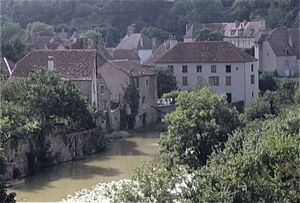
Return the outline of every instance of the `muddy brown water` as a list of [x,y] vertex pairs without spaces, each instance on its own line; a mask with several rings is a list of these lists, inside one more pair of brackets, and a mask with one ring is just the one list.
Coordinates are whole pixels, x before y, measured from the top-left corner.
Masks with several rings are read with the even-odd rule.
[[118,140],[111,144],[108,150],[102,153],[92,155],[83,160],[77,161],[66,162],[50,168],[44,172],[26,177],[25,185],[8,189],[8,192],[16,192],[17,194],[16,199],[20,202],[57,202],[67,197],[68,194],[73,194],[77,191],[81,190],[85,188],[90,188],[98,183],[105,183],[118,180],[131,178],[134,174],[132,170],[138,164],[144,161],[150,161],[156,158],[159,150],[159,146],[157,143],[160,132],[148,132],[142,134],[139,136],[130,138],[123,140]]

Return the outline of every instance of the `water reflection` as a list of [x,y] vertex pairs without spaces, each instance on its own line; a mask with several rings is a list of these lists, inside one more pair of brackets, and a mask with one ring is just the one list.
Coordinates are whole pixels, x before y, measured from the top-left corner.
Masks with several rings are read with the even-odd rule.
[[71,194],[84,188],[89,188],[98,183],[103,182],[109,182],[132,177],[133,173],[132,170],[139,162],[153,160],[158,151],[159,147],[157,143],[159,136],[159,132],[153,132],[149,133],[144,133],[143,135],[136,137],[114,142],[106,152],[93,155],[84,160],[64,163],[53,167],[42,173],[35,175],[26,177],[26,184],[17,188],[9,189],[8,193],[13,191],[17,193],[17,199],[22,202],[30,201],[31,202],[50,202],[59,201],[64,198],[66,198],[68,194]]

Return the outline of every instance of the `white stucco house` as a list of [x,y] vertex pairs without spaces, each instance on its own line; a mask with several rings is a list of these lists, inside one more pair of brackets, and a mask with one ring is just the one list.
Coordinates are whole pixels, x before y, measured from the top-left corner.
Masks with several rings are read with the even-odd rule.
[[267,34],[273,30],[265,24],[265,20],[263,19],[257,21],[250,21],[244,20],[241,22],[237,20],[235,22],[211,23],[204,23],[198,24],[186,25],[186,33],[184,37],[184,42],[191,42],[196,41],[196,31],[201,29],[208,28],[212,30],[221,32],[224,36],[224,41],[228,41],[238,47],[243,49],[250,48],[254,45],[255,40],[257,40],[261,34]]
[[132,33],[128,32],[127,34],[117,46],[116,49],[134,50],[136,52],[140,59],[140,64],[144,62],[152,53],[152,48],[153,48],[152,44],[153,44],[151,39],[148,37],[140,33]]
[[180,90],[191,90],[195,88],[197,74],[201,74],[208,79],[214,91],[219,94],[226,94],[229,103],[244,102],[244,104],[249,102],[253,98],[257,98],[259,95],[258,82],[258,60],[243,51],[229,42],[221,41],[209,42],[180,42],[154,62],[156,67],[168,67],[172,69],[174,74],[176,77],[177,85]]
[[296,75],[299,75],[300,63],[300,44],[299,40],[300,36],[300,28],[290,28],[280,27],[275,29],[269,34],[265,34],[261,35],[259,39],[254,42],[256,47],[255,52],[255,58],[259,59],[259,70],[260,72],[277,70],[278,75],[282,77],[284,76],[288,77]]

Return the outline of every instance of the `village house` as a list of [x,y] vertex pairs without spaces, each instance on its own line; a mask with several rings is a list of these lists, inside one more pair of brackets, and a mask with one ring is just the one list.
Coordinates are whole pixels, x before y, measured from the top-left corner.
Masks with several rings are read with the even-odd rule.
[[107,48],[106,49],[111,56],[112,56],[114,60],[124,60],[126,59],[135,63],[140,64],[141,62],[141,60],[136,50],[126,49]]
[[300,43],[299,39],[300,33],[300,28],[292,28],[278,27],[273,30],[270,34],[262,34],[255,42],[256,51],[255,52],[255,56],[259,61],[259,70],[260,72],[277,70],[278,75],[282,77],[284,76],[288,77],[296,75],[299,75],[300,57]]
[[[149,69],[128,60],[113,60],[109,61],[100,68],[100,72],[106,80],[108,87],[112,92],[111,96],[111,100],[122,105],[124,104],[124,91],[122,87],[126,88],[131,79],[135,80],[136,87],[138,88],[140,96],[138,111],[136,118],[135,129],[151,123],[155,123],[157,120],[157,114],[156,110],[157,104],[157,83],[156,85],[157,78],[157,74]],[[129,105],[125,105],[127,106],[126,112],[130,112]]]
[[273,30],[265,24],[265,20],[262,19],[258,21],[250,21],[244,20],[241,22],[237,20],[232,23],[210,23],[192,24],[191,27],[188,23],[186,26],[186,35],[184,35],[184,42],[191,42],[196,41],[196,31],[201,29],[208,28],[212,30],[221,32],[224,36],[224,41],[228,41],[238,47],[243,49],[250,48],[254,45],[255,40],[257,40],[261,34],[267,34]]
[[139,33],[133,33],[135,29],[135,25],[129,25],[127,29],[127,33],[126,35],[117,46],[116,49],[121,49],[134,50],[138,55],[140,59],[140,64],[142,64],[152,53],[153,47],[155,46],[155,42],[154,38],[153,40],[143,34]]
[[191,90],[195,89],[196,80],[198,74],[202,74],[210,83],[214,91],[219,94],[226,94],[227,96],[228,103],[233,103],[240,102],[247,103],[252,99],[257,98],[259,94],[258,85],[258,60],[243,51],[229,42],[219,41],[212,42],[211,40],[206,42],[180,42],[154,62],[156,67],[167,67],[171,68],[176,78],[178,88],[183,91],[186,90]]
[[[77,50],[32,50],[16,64],[11,76],[12,78],[23,79],[27,78],[30,73],[35,71],[39,67],[45,67],[49,70],[54,70],[60,79],[63,80],[70,79],[76,83],[80,89],[83,95],[87,97],[90,105],[92,105],[99,110],[110,111],[110,91],[106,84],[105,80],[99,72],[99,68],[106,60],[103,59],[96,49],[81,49]],[[106,124],[106,120],[105,117],[98,119],[96,125],[105,128]]]

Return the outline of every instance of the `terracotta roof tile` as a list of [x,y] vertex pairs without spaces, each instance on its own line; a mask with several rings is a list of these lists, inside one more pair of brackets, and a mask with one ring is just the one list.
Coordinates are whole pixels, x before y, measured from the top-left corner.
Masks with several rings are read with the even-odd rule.
[[40,66],[48,67],[48,56],[52,56],[53,58],[54,69],[58,75],[59,79],[65,79],[69,78],[75,80],[92,80],[92,71],[95,64],[96,53],[97,49],[81,49],[77,50],[34,50],[29,53],[17,63],[11,77],[22,78],[26,78],[32,70]]
[[114,60],[128,59],[129,60],[140,60],[140,58],[137,53],[133,50],[127,49],[122,49],[108,48],[107,51],[113,56]]
[[[300,58],[300,42],[299,44],[300,29],[298,28],[292,28],[278,27],[280,28],[275,28],[266,39],[269,43],[273,50],[277,56],[293,55],[297,55],[298,58]],[[289,41],[289,37],[291,37],[292,43],[292,47],[290,46]],[[287,54],[287,50],[289,51]]]
[[128,75],[132,77],[132,76],[137,77],[152,75],[156,75],[157,73],[151,70],[149,69],[151,68],[142,67],[142,66],[128,60],[115,60],[113,61],[109,61],[109,63],[110,63]]
[[221,41],[210,41],[206,42],[179,42],[176,46],[171,49],[154,63],[201,63],[222,62],[241,62],[256,61],[257,59],[246,53],[237,47],[233,45],[229,42]]

